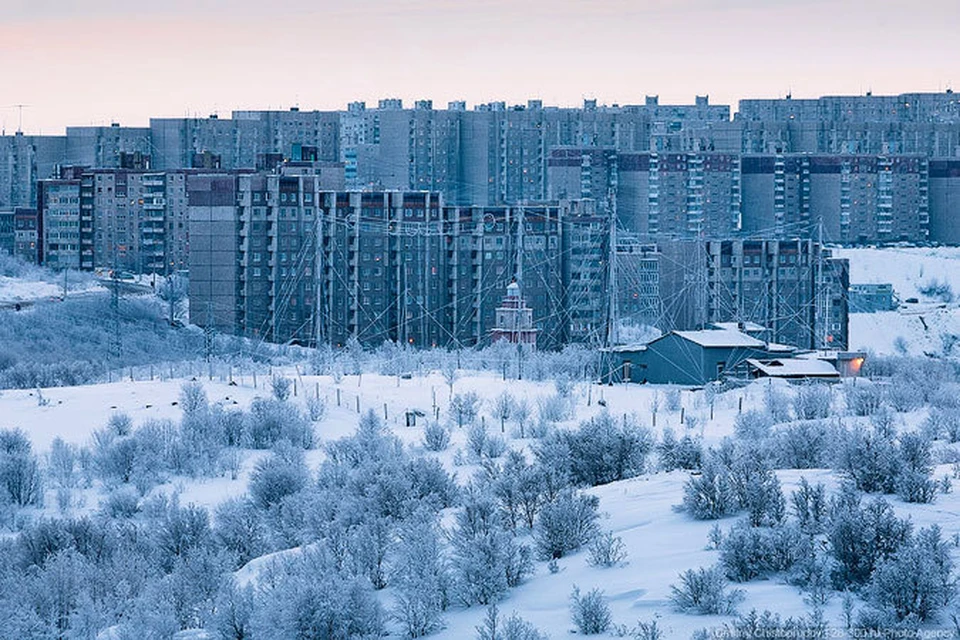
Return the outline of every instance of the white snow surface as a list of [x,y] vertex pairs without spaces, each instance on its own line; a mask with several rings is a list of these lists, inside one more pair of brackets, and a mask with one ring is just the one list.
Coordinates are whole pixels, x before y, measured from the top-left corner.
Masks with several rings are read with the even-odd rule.
[[926,283],[935,280],[949,284],[955,293],[960,295],[960,247],[934,247],[930,248],[908,247],[890,247],[886,248],[863,248],[833,249],[834,256],[850,259],[850,284],[868,284],[891,283],[896,294],[903,300],[914,297],[922,301],[924,297],[919,290]]
[[[624,565],[605,569],[589,566],[585,550],[559,560],[560,572],[551,575],[544,562],[537,562],[535,574],[499,604],[502,614],[517,613],[554,638],[574,637],[568,604],[575,584],[584,592],[599,586],[604,592],[616,624],[631,626],[656,619],[666,638],[687,638],[698,629],[718,626],[731,618],[684,615],[674,612],[669,604],[670,588],[682,571],[716,564],[719,552],[708,548],[708,532],[715,522],[696,521],[673,508],[680,503],[687,472],[654,473],[588,490],[600,498],[601,527],[622,538],[629,555]],[[4,391],[0,397],[0,428],[23,427],[42,455],[56,436],[77,443],[88,443],[93,431],[103,426],[112,411],[128,412],[136,426],[149,419],[179,418],[179,408],[175,405],[182,380],[155,380],[42,390],[49,405],[39,406],[35,391]],[[465,432],[454,429],[452,447],[439,455],[422,450],[423,418],[416,427],[404,427],[403,412],[412,408],[431,413],[435,396],[443,418],[451,392],[439,373],[408,379],[379,375],[346,376],[338,386],[329,376],[298,376],[297,404],[303,402],[304,391],[327,398],[328,414],[315,428],[323,442],[352,433],[357,425],[357,397],[363,412],[370,406],[382,414],[386,406],[389,427],[414,450],[437,458],[463,482],[477,467],[453,464],[456,448],[464,446]],[[683,435],[692,416],[698,425],[691,431],[710,445],[731,434],[741,399],[744,411],[761,406],[768,384],[790,395],[795,389],[781,381],[763,382],[717,395],[712,413],[702,390],[680,390],[686,425],[680,425],[680,412],[667,410],[664,396],[676,387],[626,385],[604,386],[581,383],[574,387],[575,417],[566,424],[572,425],[601,411],[598,400],[603,400],[611,414],[636,413],[644,424],[652,424],[651,406],[659,403],[655,433],[669,427]],[[177,477],[153,491],[180,494],[181,502],[213,507],[228,498],[244,494],[251,470],[263,452],[247,451],[236,480],[226,476],[198,480]],[[779,578],[734,586],[747,592],[739,611],[770,609],[784,616],[803,616],[808,610],[799,591]],[[556,393],[553,382],[505,380],[492,373],[467,374],[455,383],[454,392],[476,391],[487,403],[504,390],[531,400]],[[939,523],[947,540],[960,531],[960,493],[950,493],[930,505],[908,505],[888,495],[899,514],[910,516],[916,527]],[[243,377],[232,387],[224,381],[201,379],[210,400],[246,408],[256,395],[267,395],[262,377],[254,389],[252,377]],[[485,613],[484,607],[453,608],[446,615],[446,628],[432,637],[448,639],[472,638]],[[802,476],[834,489],[838,478],[827,470],[787,471],[777,472],[787,496]],[[239,583],[256,582],[258,572],[273,559],[301,553],[295,548],[255,559],[236,573]],[[95,488],[85,495],[85,504],[70,510],[76,513],[96,510],[103,495]],[[834,597],[824,610],[829,623],[841,626],[840,597]],[[926,415],[924,410],[900,416],[906,426],[916,426]],[[324,457],[320,449],[308,452],[307,461],[314,469]],[[528,451],[532,441],[511,438],[510,445]],[[47,496],[48,514],[56,514],[56,498]],[[724,531],[734,524],[736,517],[718,521]],[[388,607],[392,596],[389,588],[379,593]],[[495,432],[499,425],[487,414],[487,427]],[[834,387],[835,401],[842,403],[839,385]],[[948,467],[940,467],[937,478],[950,471]],[[335,406],[339,388],[341,407]]]

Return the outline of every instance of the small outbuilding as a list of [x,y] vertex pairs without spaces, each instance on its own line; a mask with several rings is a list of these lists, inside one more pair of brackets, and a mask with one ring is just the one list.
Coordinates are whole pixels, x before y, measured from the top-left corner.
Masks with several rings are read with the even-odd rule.
[[840,380],[840,374],[830,363],[822,360],[797,358],[783,358],[762,360],[750,358],[746,361],[752,377],[757,378],[776,378],[790,380],[810,380],[814,379],[836,381]]
[[748,377],[747,359],[765,360],[789,357],[797,350],[791,346],[765,342],[738,330],[726,329],[707,329],[692,331],[673,331],[645,344],[623,345],[604,350],[607,369],[601,377],[602,382],[628,382],[700,386],[726,376]]

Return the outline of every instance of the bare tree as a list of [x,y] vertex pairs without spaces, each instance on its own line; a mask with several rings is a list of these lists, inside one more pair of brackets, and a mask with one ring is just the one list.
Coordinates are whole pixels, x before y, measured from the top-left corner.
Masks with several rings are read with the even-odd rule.
[[500,421],[502,434],[505,430],[505,424],[510,418],[515,407],[515,403],[514,399],[506,390],[493,399],[491,410],[492,416]]
[[168,321],[172,326],[183,317],[183,302],[187,299],[189,291],[189,284],[187,278],[174,274],[167,277],[162,281],[157,289],[157,295],[168,304]]

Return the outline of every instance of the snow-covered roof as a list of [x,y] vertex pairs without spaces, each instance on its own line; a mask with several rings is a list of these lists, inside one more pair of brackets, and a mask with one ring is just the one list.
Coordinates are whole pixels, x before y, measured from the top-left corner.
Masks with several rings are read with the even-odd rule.
[[723,330],[740,331],[748,333],[758,333],[767,331],[767,328],[759,324],[751,322],[715,322],[710,325],[716,329]]
[[791,353],[795,352],[797,348],[791,345],[782,344],[778,343],[767,343],[766,348],[768,351],[773,352]]
[[675,334],[689,341],[704,347],[733,348],[762,348],[766,346],[764,342],[739,331],[715,329],[687,331],[674,331]]
[[634,352],[645,351],[647,348],[647,343],[630,343],[632,344],[616,345],[602,350],[605,351],[615,353]]
[[769,377],[802,378],[807,377],[826,378],[839,378],[839,372],[828,362],[820,360],[785,358],[770,360],[747,359],[747,363]]

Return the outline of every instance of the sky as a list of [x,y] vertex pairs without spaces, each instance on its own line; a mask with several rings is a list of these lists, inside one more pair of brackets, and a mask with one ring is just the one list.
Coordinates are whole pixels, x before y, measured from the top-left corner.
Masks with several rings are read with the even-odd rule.
[[586,97],[608,104],[642,104],[645,95],[659,95],[662,104],[692,104],[695,95],[709,95],[711,103],[735,105],[742,97],[816,97],[822,95],[960,90],[960,3],[955,0],[491,0],[257,0],[0,0],[0,124],[8,134],[21,125],[26,133],[61,134],[66,126],[117,123],[146,127],[150,117],[208,116],[244,109],[340,109],[356,99],[375,105],[379,98],[432,99],[436,108],[450,101],[525,103],[529,98],[560,106],[579,106]]

